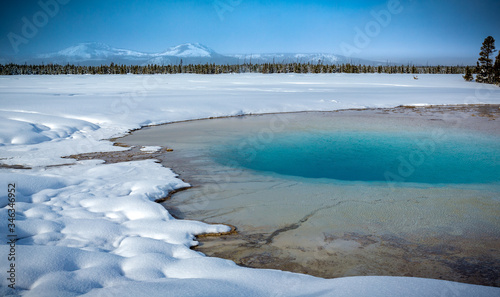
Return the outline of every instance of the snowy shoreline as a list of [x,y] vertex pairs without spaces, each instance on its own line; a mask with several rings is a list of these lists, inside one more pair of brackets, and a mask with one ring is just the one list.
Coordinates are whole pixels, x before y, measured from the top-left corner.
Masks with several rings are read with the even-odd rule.
[[[357,277],[327,280],[285,272],[242,268],[230,261],[207,257],[189,248],[196,243],[194,235],[229,231],[227,227],[174,219],[162,206],[152,202],[185,185],[172,171],[150,160],[105,164],[97,160],[80,161],[64,166],[69,161],[60,157],[76,154],[124,150],[102,140],[123,135],[128,131],[150,125],[184,120],[255,113],[286,112],[393,106],[419,104],[500,104],[500,89],[462,81],[461,75],[423,75],[417,82],[409,75],[340,75],[235,75],[205,76],[201,75],[10,77],[0,77],[0,93],[2,104],[0,111],[0,162],[9,165],[25,165],[33,169],[0,168],[3,184],[1,218],[5,225],[0,230],[4,239],[9,235],[17,235],[14,262],[5,256],[0,259],[0,270],[7,271],[15,264],[15,292],[7,286],[13,282],[2,277],[0,295],[49,296],[86,294],[90,296],[114,295],[233,296],[237,292],[243,296],[295,295],[382,296],[393,295],[424,296],[491,296],[499,293],[500,289],[427,279],[391,277]],[[14,233],[7,230],[9,208],[15,208],[16,217]],[[9,207],[7,191],[9,182],[16,185],[15,205]],[[7,252],[10,246],[2,242],[0,249]]]

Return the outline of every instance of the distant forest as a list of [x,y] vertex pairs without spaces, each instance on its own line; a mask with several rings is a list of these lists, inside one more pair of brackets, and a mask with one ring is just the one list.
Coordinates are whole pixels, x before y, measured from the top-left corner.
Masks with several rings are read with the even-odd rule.
[[24,65],[12,64],[0,65],[0,75],[42,75],[87,74],[97,75],[100,74],[175,74],[182,73],[205,74],[248,73],[261,73],[265,74],[282,73],[362,73],[413,74],[461,74],[465,73],[466,68],[473,73],[478,73],[478,67],[458,66],[426,66],[404,65],[397,66],[393,65],[380,66],[362,65],[343,64],[335,65],[329,65],[305,63],[290,63],[286,64],[276,63],[254,64],[226,65],[207,64],[197,65],[183,65],[182,62],[178,65],[149,65],[141,66],[119,65],[112,63],[110,65],[92,66],[64,65],[53,64],[41,65]]

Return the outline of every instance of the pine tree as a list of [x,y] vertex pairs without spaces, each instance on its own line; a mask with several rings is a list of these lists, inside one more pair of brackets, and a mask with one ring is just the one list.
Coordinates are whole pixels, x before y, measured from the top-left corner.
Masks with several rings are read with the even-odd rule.
[[465,75],[462,77],[467,81],[472,81],[473,79],[472,71],[471,70],[469,66],[467,66],[465,70]]
[[494,63],[493,69],[494,83],[500,85],[500,51],[495,60],[495,65]]
[[493,74],[493,62],[490,57],[495,51],[495,40],[492,36],[488,36],[484,41],[481,48],[480,57],[478,60],[479,67],[477,76],[475,81],[482,83],[493,83],[494,79]]

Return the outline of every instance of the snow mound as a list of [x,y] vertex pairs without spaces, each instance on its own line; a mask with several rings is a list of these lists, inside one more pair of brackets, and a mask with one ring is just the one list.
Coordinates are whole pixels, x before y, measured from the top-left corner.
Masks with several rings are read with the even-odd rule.
[[79,134],[99,129],[99,126],[86,121],[75,119],[51,115],[45,115],[37,113],[31,113],[15,111],[0,111],[0,129],[1,141],[0,145],[13,145],[36,144],[53,140],[72,137],[75,134]]

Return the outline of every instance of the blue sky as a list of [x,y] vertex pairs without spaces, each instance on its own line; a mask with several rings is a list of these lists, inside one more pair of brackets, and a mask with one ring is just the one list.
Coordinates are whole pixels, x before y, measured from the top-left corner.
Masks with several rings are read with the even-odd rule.
[[[309,0],[198,0],[169,1],[85,0],[41,0],[42,3],[57,3],[58,11],[44,19],[43,14],[47,15],[38,1],[22,0],[18,1],[1,1],[0,55],[8,55],[52,52],[83,42],[102,42],[114,47],[130,49],[147,52],[159,52],[171,46],[189,42],[199,42],[221,53],[234,53],[313,52],[334,53],[369,59],[422,63],[431,63],[452,61],[458,63],[476,61],[483,38],[490,35],[500,40],[500,19],[497,14],[500,10],[500,1],[441,0],[335,1]],[[35,34],[22,35],[26,19],[32,23],[37,16],[39,26]],[[16,53],[8,36],[23,37],[23,42],[18,43]],[[54,5],[48,5],[49,9],[54,10]],[[378,21],[374,15],[382,16]]]

